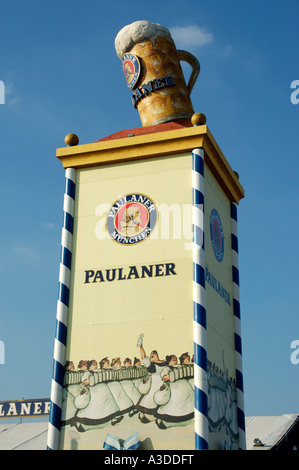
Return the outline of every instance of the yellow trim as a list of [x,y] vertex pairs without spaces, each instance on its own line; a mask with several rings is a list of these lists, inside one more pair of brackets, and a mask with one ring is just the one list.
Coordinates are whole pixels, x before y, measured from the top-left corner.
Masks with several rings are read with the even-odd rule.
[[235,174],[206,125],[198,126],[129,137],[119,139],[104,141],[57,149],[56,157],[61,161],[64,168],[81,168],[141,159],[165,156],[189,152],[196,148],[202,147],[205,151],[205,162],[230,200],[237,203],[244,197],[244,191]]

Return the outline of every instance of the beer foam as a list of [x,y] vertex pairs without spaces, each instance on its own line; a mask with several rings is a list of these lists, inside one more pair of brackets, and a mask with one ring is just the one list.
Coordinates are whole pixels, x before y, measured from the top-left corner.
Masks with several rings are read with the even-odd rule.
[[152,23],[148,21],[137,21],[133,23],[126,26],[120,30],[115,39],[115,47],[118,57],[121,59],[125,53],[130,51],[136,43],[144,43],[148,40],[154,42],[157,37],[164,37],[169,40],[173,41],[169,31],[167,28],[157,23]]

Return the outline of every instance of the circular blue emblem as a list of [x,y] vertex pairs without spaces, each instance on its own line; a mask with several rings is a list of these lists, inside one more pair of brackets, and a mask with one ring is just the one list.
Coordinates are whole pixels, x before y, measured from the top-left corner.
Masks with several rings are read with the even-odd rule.
[[131,90],[134,88],[138,80],[141,71],[140,64],[138,57],[133,54],[129,53],[126,53],[122,58],[122,66],[125,77],[127,84],[128,89]]
[[138,243],[148,238],[155,226],[157,221],[157,209],[153,201],[148,196],[141,194],[134,193],[123,196],[114,203],[108,212],[106,225],[108,233],[113,240],[121,244],[130,245]]
[[224,238],[221,220],[219,215],[216,209],[211,210],[210,219],[210,228],[211,242],[214,254],[215,254],[216,259],[220,262],[222,261],[224,254]]

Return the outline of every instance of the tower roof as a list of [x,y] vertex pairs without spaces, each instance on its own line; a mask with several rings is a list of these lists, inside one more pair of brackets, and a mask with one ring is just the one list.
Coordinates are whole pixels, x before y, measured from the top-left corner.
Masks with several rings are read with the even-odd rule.
[[180,129],[185,128],[193,126],[192,125],[190,120],[181,120],[179,121],[175,121],[154,125],[123,130],[117,132],[105,137],[98,140],[95,142],[101,142],[118,139],[129,137],[132,137],[144,135],[160,132]]

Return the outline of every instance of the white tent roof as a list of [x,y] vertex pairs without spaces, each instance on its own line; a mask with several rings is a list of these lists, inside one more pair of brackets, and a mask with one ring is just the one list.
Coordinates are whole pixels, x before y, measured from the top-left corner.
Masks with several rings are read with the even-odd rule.
[[[279,416],[258,416],[246,417],[246,438],[247,450],[269,450],[283,438],[299,418],[298,414],[286,414]],[[0,424],[0,450],[46,450],[47,444],[48,421],[42,422],[17,422],[12,421],[7,424]],[[255,446],[253,440],[257,438],[262,442],[263,446]]]
[[20,422],[16,423],[14,422],[7,424],[1,424],[0,420],[0,450],[46,450],[47,442],[48,422],[39,422],[35,423],[31,422]]
[[[260,416],[246,417],[245,421],[246,427],[246,440],[247,450],[269,450],[276,444],[286,435],[298,418],[298,414],[286,414],[279,416]],[[254,444],[254,439],[259,439],[262,445],[258,446]]]

